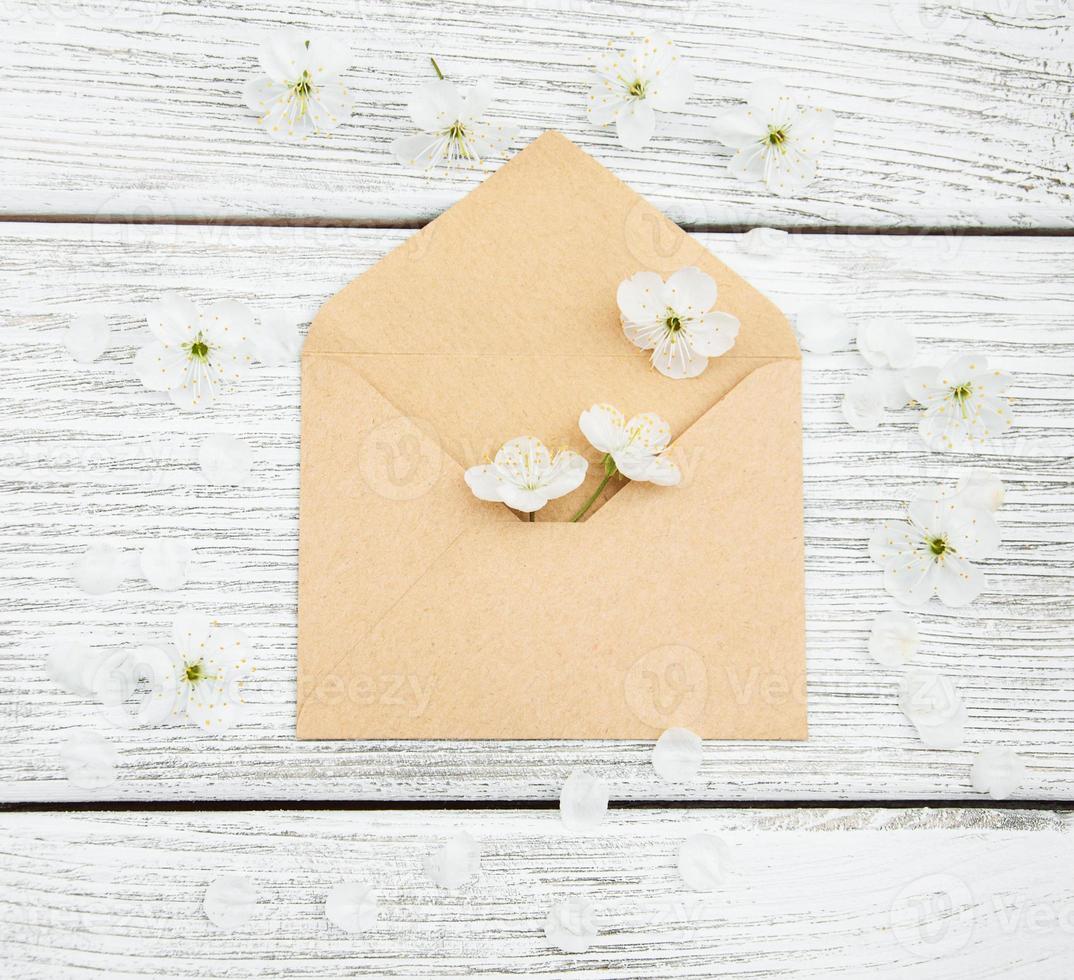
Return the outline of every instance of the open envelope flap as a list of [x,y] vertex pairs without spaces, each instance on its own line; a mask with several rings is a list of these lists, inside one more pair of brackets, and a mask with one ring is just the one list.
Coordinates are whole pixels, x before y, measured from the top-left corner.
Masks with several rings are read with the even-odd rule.
[[[751,370],[774,359],[800,357],[793,335],[779,309],[603,167],[558,133],[545,133],[458,203],[329,300],[313,323],[303,351],[303,365],[319,357],[345,357],[398,411],[431,431],[444,452],[463,467],[481,463],[510,437],[535,435],[552,448],[569,447],[589,453],[576,426],[580,411],[599,401],[617,405],[627,416],[653,410],[668,420],[677,438]],[[675,382],[662,377],[624,336],[615,299],[618,283],[639,271],[669,273],[693,264],[718,281],[717,309],[737,315],[743,326],[734,347],[696,379]],[[561,499],[542,511],[543,520],[567,520],[575,502]],[[600,481],[599,467],[592,466],[583,493]]]
[[[424,488],[409,504],[366,486],[358,506],[340,508],[333,541],[322,541],[316,580],[301,578],[299,736],[307,738],[644,738],[681,724],[708,738],[804,738],[806,731],[799,365],[782,359],[755,370],[691,427],[675,447],[686,481],[674,490],[629,483],[612,506],[582,524],[504,522],[485,514],[460,511],[439,467],[397,494]],[[355,385],[356,418],[391,426],[391,411],[371,388]],[[303,496],[303,555],[308,554],[307,503]],[[348,486],[338,484],[316,492],[348,494]],[[368,611],[344,621],[350,608]]]

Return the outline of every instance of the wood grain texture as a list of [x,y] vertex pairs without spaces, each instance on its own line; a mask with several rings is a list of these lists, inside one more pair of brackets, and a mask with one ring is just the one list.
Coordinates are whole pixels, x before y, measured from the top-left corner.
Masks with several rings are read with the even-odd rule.
[[[695,227],[761,223],[787,226],[1074,227],[1074,133],[1071,114],[1074,14],[1066,0],[948,2],[944,0],[793,0],[629,2],[598,0],[405,0],[315,0],[298,8],[281,0],[109,0],[13,0],[4,6],[5,111],[0,118],[0,160],[7,189],[0,212],[19,215],[79,215],[167,219],[176,216],[293,218],[413,223],[433,216],[475,184],[477,176],[429,177],[403,172],[388,152],[393,139],[410,131],[404,104],[410,91],[431,78],[430,54],[460,83],[490,76],[499,82],[498,117],[521,123],[520,147],[549,127],[565,132],[674,217]],[[740,102],[750,80],[778,75],[808,100],[833,108],[839,119],[839,141],[821,165],[821,176],[800,198],[780,199],[736,180],[727,171],[728,152],[708,136],[713,118]],[[242,104],[242,85],[257,72],[257,44],[265,34],[289,24],[334,34],[355,52],[347,78],[356,99],[352,120],[329,136],[298,146],[270,142]],[[592,64],[606,44],[659,28],[679,43],[699,82],[685,111],[662,116],[656,139],[641,152],[619,148],[612,133],[591,128],[582,111]]]
[[[611,782],[613,799],[920,799],[973,797],[968,770],[975,748],[998,742],[1024,751],[1031,767],[1021,798],[1069,799],[1074,793],[1074,732],[1071,727],[1074,536],[1074,311],[1074,241],[1065,238],[794,235],[782,256],[745,255],[736,236],[700,236],[721,256],[789,312],[828,299],[856,318],[905,323],[919,333],[924,364],[963,349],[984,353],[1015,374],[1018,427],[975,457],[928,453],[919,442],[913,411],[895,414],[875,433],[851,431],[838,409],[843,389],[866,365],[855,352],[805,357],[804,415],[810,740],[806,744],[712,743],[699,782],[685,787],[661,784],[649,765],[649,742],[300,743],[294,739],[299,385],[297,367],[258,368],[209,415],[187,415],[141,388],[130,367],[135,349],[149,338],[141,310],[166,289],[183,289],[202,302],[231,297],[308,322],[322,301],[409,233],[364,230],[32,224],[0,227],[2,340],[0,363],[0,600],[6,613],[0,648],[3,799],[554,799],[572,766],[586,766]],[[877,519],[897,516],[917,486],[938,481],[951,485],[964,467],[995,468],[1009,486],[1002,550],[986,564],[989,588],[968,610],[948,610],[934,602],[922,613],[920,666],[950,673],[967,703],[970,719],[965,751],[925,750],[896,706],[897,674],[872,663],[865,646],[873,614],[893,607],[864,545]],[[120,781],[96,794],[71,787],[57,762],[57,748],[72,728],[105,726],[93,705],[61,692],[44,673],[44,651],[56,637],[78,636],[100,649],[167,641],[175,611],[189,603],[251,634],[259,653],[249,722],[219,738],[188,727],[108,732],[121,751]],[[134,576],[112,595],[86,596],[70,580],[69,566],[89,543],[107,535],[132,555],[156,536],[187,538],[197,548],[197,569],[185,590],[166,594]],[[240,434],[255,450],[253,483],[236,489],[207,486],[196,459],[204,435],[218,431]],[[112,344],[100,362],[77,366],[59,342],[71,315],[91,310],[110,316]]]
[[[1071,815],[1043,811],[765,810],[614,810],[599,833],[584,838],[564,833],[555,812],[280,812],[0,814],[0,957],[19,978],[256,977],[423,976],[661,978],[906,978],[918,980],[1065,980],[1070,974],[1074,903]],[[730,848],[732,876],[718,892],[686,891],[675,869],[680,842],[695,832],[719,835]],[[439,890],[422,874],[422,858],[460,828],[482,842],[482,873],[456,893]],[[592,901],[600,933],[586,953],[563,954],[546,942],[543,923],[551,906],[576,895]],[[205,888],[222,873],[248,876],[260,897],[252,920],[228,932],[215,928],[202,913]],[[324,918],[324,899],[331,887],[348,878],[365,883],[377,892],[379,917],[373,929],[348,936]]]

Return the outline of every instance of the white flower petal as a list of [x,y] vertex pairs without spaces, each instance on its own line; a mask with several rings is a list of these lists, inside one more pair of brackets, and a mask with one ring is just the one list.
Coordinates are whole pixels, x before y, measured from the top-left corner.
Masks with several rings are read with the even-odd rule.
[[259,60],[262,68],[268,76],[279,82],[292,83],[301,77],[302,73],[307,67],[314,38],[310,33],[294,28],[284,28],[266,37],[259,46]]
[[462,831],[447,839],[436,851],[424,856],[423,867],[430,880],[445,890],[454,891],[466,884],[481,872],[481,846],[468,832]]
[[1003,505],[1005,497],[1005,486],[994,472],[971,472],[963,475],[959,481],[955,498],[962,505],[995,513]]
[[792,144],[782,152],[770,150],[766,156],[764,178],[767,188],[774,193],[785,196],[800,193],[815,177],[817,165],[816,158],[803,153],[796,144]]
[[989,745],[978,753],[972,766],[971,779],[974,790],[981,793],[986,793],[994,800],[1004,800],[1010,797],[1024,782],[1026,775],[1026,766],[1023,760],[1010,748]]
[[652,107],[643,102],[632,102],[623,107],[616,117],[616,130],[620,143],[627,149],[639,149],[647,144],[655,133],[656,116]]
[[656,457],[651,462],[641,480],[662,486],[676,486],[681,483],[682,475],[678,465],[663,457]]
[[893,611],[879,614],[874,621],[869,640],[869,650],[874,659],[881,664],[888,667],[902,668],[908,666],[918,649],[919,643],[918,622],[914,617],[904,612]]
[[706,273],[695,267],[685,267],[673,273],[663,287],[663,293],[667,306],[672,309],[682,318],[697,318],[711,310],[715,304],[718,290],[715,280]]
[[184,411],[191,412],[205,411],[212,407],[216,399],[217,391],[215,384],[209,385],[203,380],[199,383],[188,380],[181,385],[169,391],[169,396],[174,404]]
[[971,559],[986,559],[993,556],[1001,544],[1001,534],[1000,529],[991,511],[973,508],[957,503],[954,498],[948,498],[946,504],[947,510],[943,525],[946,536],[959,555]]
[[912,527],[904,521],[884,521],[872,533],[869,545],[870,555],[874,561],[884,565],[905,555],[913,554],[920,541],[920,535],[915,533]]
[[664,282],[656,272],[638,272],[630,278],[621,282],[617,290],[617,302],[621,315],[625,320],[638,324],[648,324],[664,318],[666,309],[663,299]]
[[573,897],[553,906],[545,920],[544,933],[549,944],[565,953],[577,954],[586,952],[597,939],[599,928],[598,918],[593,904],[587,899],[579,897]]
[[73,317],[64,337],[65,347],[76,362],[86,364],[95,361],[106,350],[110,336],[110,327],[105,315],[92,313]]
[[689,782],[695,780],[701,772],[703,740],[689,729],[679,727],[669,729],[662,734],[655,743],[652,754],[652,764],[658,776],[666,782]]
[[469,467],[464,473],[464,479],[471,490],[478,499],[489,502],[503,502],[502,489],[505,481],[499,474],[495,466],[490,464]]
[[147,324],[156,339],[169,346],[192,342],[195,337],[200,324],[198,310],[190,299],[184,295],[175,292],[166,294],[158,301],[150,305],[146,311]]
[[614,85],[608,80],[602,79],[594,84],[590,89],[587,95],[587,115],[590,122],[598,126],[605,126],[615,121],[620,113],[626,108],[628,101],[625,97],[623,87],[619,85]]
[[200,321],[200,332],[204,340],[214,347],[220,347],[229,349],[243,346],[249,343],[255,332],[255,319],[250,309],[243,304],[233,300],[223,300],[212,304],[205,308]]
[[158,341],[154,341],[139,350],[136,354],[133,364],[134,371],[145,388],[152,391],[169,391],[184,383],[190,356],[183,350],[176,346],[169,347]]
[[49,651],[46,663],[46,669],[50,678],[68,693],[83,698],[92,698],[96,696],[95,679],[101,666],[108,654],[103,651],[93,649],[79,641],[66,639],[55,641]]
[[[174,651],[170,654],[157,647],[145,645],[131,649],[121,650],[106,656],[94,678],[95,695],[102,705],[103,717],[116,727],[126,729],[148,725],[159,725],[171,716],[178,717],[178,702],[180,694],[178,673],[183,665]],[[142,699],[130,709],[129,701],[139,695]],[[148,693],[142,694],[144,686],[148,686]]]
[[739,150],[756,145],[767,133],[767,125],[746,107],[740,107],[724,113],[717,117],[712,127],[712,135],[724,145]]
[[205,915],[213,925],[223,930],[232,930],[243,927],[253,917],[259,898],[256,887],[247,877],[238,875],[224,875],[215,879],[206,890],[203,901]]
[[279,82],[267,76],[258,76],[247,81],[244,87],[243,96],[244,102],[249,109],[259,115],[259,122],[264,125],[268,115],[274,106],[286,101],[290,93],[290,89],[285,83]]
[[788,232],[774,228],[758,227],[747,232],[740,238],[740,245],[745,253],[757,256],[775,256],[781,254],[786,248],[789,242],[790,236]]
[[115,783],[117,776],[118,752],[104,736],[97,732],[86,730],[73,731],[59,751],[59,758],[68,780],[76,787],[88,790],[100,789]]
[[904,674],[900,682],[900,708],[915,727],[923,743],[930,748],[950,749],[959,747],[964,743],[967,715],[963,702],[949,679],[937,673],[925,671],[917,671]]
[[642,449],[648,454],[655,455],[667,448],[671,440],[671,432],[670,425],[666,420],[652,412],[646,412],[634,416],[624,426],[633,447]]
[[392,144],[392,152],[398,162],[405,166],[426,169],[436,165],[443,157],[445,146],[445,139],[437,135],[432,135],[424,133],[398,138]]
[[94,595],[105,594],[117,590],[127,576],[126,560],[122,550],[109,542],[98,542],[89,546],[72,568],[72,574],[76,585],[84,592]]
[[190,607],[185,607],[179,611],[173,624],[172,639],[177,649],[189,660],[199,660],[205,655],[213,625],[208,616]]
[[308,111],[310,120],[315,130],[319,133],[329,132],[350,119],[353,109],[354,97],[339,79],[328,79],[319,85],[314,96],[309,100]]
[[913,555],[889,563],[884,570],[884,584],[890,595],[907,606],[916,607],[924,605],[936,591],[937,565],[928,555]]
[[242,485],[248,480],[252,463],[252,451],[246,443],[231,435],[222,433],[208,436],[202,443],[199,452],[199,465],[204,475],[211,484],[220,485]]
[[722,839],[710,834],[694,834],[684,840],[679,849],[678,858],[678,872],[685,886],[693,891],[706,892],[716,892],[728,883],[731,861],[730,849]]
[[547,499],[556,499],[574,491],[584,482],[588,468],[588,461],[578,454],[570,451],[562,451],[556,455],[548,472],[542,479],[541,490]]
[[708,358],[693,347],[687,330],[676,334],[667,333],[654,348],[651,358],[652,365],[660,373],[667,377],[678,380],[696,377],[704,371],[708,363]]
[[985,586],[985,577],[982,571],[971,563],[953,555],[947,555],[942,562],[936,563],[935,588],[940,599],[947,607],[960,608],[972,603],[980,594]]
[[593,447],[602,453],[611,453],[624,446],[628,438],[625,427],[625,420],[623,414],[613,406],[605,404],[595,404],[588,410],[582,412],[579,421],[579,426],[583,434]]
[[143,576],[153,587],[166,591],[174,591],[181,588],[187,583],[194,550],[188,542],[171,539],[158,539],[145,544],[140,556],[140,565]]
[[732,315],[724,312],[710,312],[690,323],[687,329],[691,346],[700,354],[706,357],[718,357],[733,347],[740,330],[740,321]]
[[816,304],[805,307],[796,314],[795,323],[802,349],[814,353],[830,353],[846,348],[855,335],[855,329],[852,323],[839,309],[827,304]]
[[254,357],[263,364],[269,366],[280,366],[294,362],[298,357],[302,344],[302,340],[297,323],[294,317],[277,313],[261,314],[259,327],[254,329],[249,348]]
[[369,885],[356,881],[345,881],[334,886],[327,895],[325,903],[325,914],[328,920],[347,934],[356,934],[376,927],[379,912],[376,892]]
[[646,101],[650,103],[654,109],[662,111],[676,111],[683,108],[694,90],[694,76],[685,66],[676,63],[660,73],[646,88]]
[[805,106],[800,110],[788,129],[797,149],[814,157],[829,147],[833,139],[835,131],[835,114],[825,108]]
[[848,424],[853,428],[860,430],[875,430],[883,419],[885,412],[884,392],[871,377],[859,377],[850,382],[845,392],[841,405],[842,412]]
[[309,42],[306,67],[315,82],[322,85],[325,80],[339,76],[350,68],[354,60],[351,51],[331,36],[320,34],[307,35]]
[[547,503],[549,498],[542,492],[519,487],[512,483],[508,482],[503,484],[502,491],[502,498],[504,503],[513,509],[526,513],[533,513],[544,507]]
[[472,89],[462,95],[462,101],[459,118],[463,123],[471,124],[479,121],[487,112],[495,97],[495,86],[491,79],[483,78],[476,82]]
[[603,822],[607,814],[609,799],[609,788],[604,780],[580,769],[573,769],[562,787],[560,798],[560,814],[562,823],[567,830],[573,833],[588,833],[597,829]]
[[767,156],[761,143],[752,143],[736,151],[729,164],[729,170],[736,178],[750,183],[762,181],[765,177]]
[[909,401],[901,371],[879,368],[874,368],[869,375],[872,383],[879,392],[885,408],[891,410],[897,410],[906,406]]
[[752,83],[747,94],[747,107],[767,125],[779,126],[787,122],[797,111],[788,89],[780,82],[770,77]]
[[416,127],[426,133],[432,133],[448,127],[460,119],[464,104],[462,94],[456,85],[448,80],[437,79],[425,83],[412,94],[408,102],[408,111]]

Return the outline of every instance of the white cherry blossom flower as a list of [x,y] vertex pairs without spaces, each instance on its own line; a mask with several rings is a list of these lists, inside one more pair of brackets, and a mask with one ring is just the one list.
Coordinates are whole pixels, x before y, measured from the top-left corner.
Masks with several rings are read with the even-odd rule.
[[618,472],[629,479],[673,487],[681,482],[681,472],[676,464],[662,456],[669,446],[671,436],[669,423],[653,413],[642,413],[626,421],[619,410],[607,404],[597,404],[581,414],[579,424],[582,432],[594,448],[606,455],[605,466],[607,474],[611,463],[611,472]]
[[901,710],[914,725],[923,743],[930,748],[952,749],[960,747],[964,741],[964,731],[968,718],[963,701],[949,678],[931,671],[915,671],[903,675],[899,686]]
[[274,34],[262,43],[259,54],[260,65],[265,74],[248,82],[243,93],[246,105],[259,116],[258,123],[273,137],[279,139],[304,139],[330,131],[351,117],[353,99],[340,77],[352,62],[351,54],[333,39],[288,28]]
[[243,378],[252,360],[248,346],[254,323],[253,316],[246,307],[236,301],[224,301],[211,305],[201,313],[188,298],[177,294],[169,294],[147,311],[147,321],[155,340],[140,350],[134,359],[134,367],[144,386],[150,390],[168,392],[173,402],[182,409],[193,411],[210,407],[223,386]]
[[[504,154],[508,145],[516,138],[518,127],[487,122],[484,118],[494,97],[494,88],[491,81],[482,78],[467,94],[441,75],[439,79],[426,83],[411,95],[407,110],[420,133],[395,139],[391,150],[402,165],[428,170],[444,162],[448,171],[459,164],[475,164],[481,167],[488,158]],[[439,68],[434,59],[433,64],[439,74]]]
[[902,668],[908,665],[918,650],[919,642],[918,620],[904,612],[890,611],[879,614],[874,621],[869,641],[869,650],[874,659],[881,664],[888,667]]
[[785,87],[772,79],[756,82],[751,88],[745,106],[726,112],[715,121],[714,134],[723,144],[737,151],[730,164],[731,172],[741,179],[764,182],[770,191],[783,195],[795,194],[803,188],[815,177],[818,155],[831,144],[834,133],[834,116],[829,110],[806,106],[798,107]]
[[560,451],[553,455],[541,441],[533,437],[518,437],[507,442],[497,453],[492,463],[468,468],[463,476],[476,497],[482,500],[503,503],[516,510],[531,514],[540,509],[551,500],[561,497],[578,488],[585,479],[588,463],[581,455],[568,450]]
[[652,351],[651,363],[661,374],[674,379],[692,378],[702,373],[708,364],[708,358],[722,355],[733,346],[740,328],[740,321],[731,314],[714,310],[718,289],[713,278],[694,266],[677,270],[666,282],[655,272],[639,272],[619,285],[616,296],[626,337],[639,348]]
[[249,662],[249,640],[242,631],[213,624],[207,616],[187,607],[178,614],[173,627],[174,648],[170,653],[174,674],[167,686],[174,690],[163,693],[173,695],[172,718],[182,719],[213,732],[225,731],[240,720],[244,703],[242,684],[255,671]]
[[1012,424],[1009,400],[1004,396],[1012,381],[1011,375],[988,367],[987,358],[977,355],[961,355],[951,359],[942,368],[926,367],[906,371],[905,383],[908,394],[927,410],[919,425],[920,436],[929,448],[944,451],[973,451],[987,438],[1005,432]]
[[656,111],[676,111],[684,107],[693,89],[694,77],[681,62],[672,41],[658,33],[641,39],[623,52],[609,50],[596,63],[596,80],[588,93],[587,112],[590,122],[603,127],[614,122],[619,142],[628,149],[639,149],[652,139],[656,125]]
[[908,504],[906,521],[885,521],[873,534],[870,541],[870,555],[883,567],[885,587],[894,598],[910,606],[921,606],[935,593],[947,607],[962,607],[972,602],[982,591],[985,583],[984,574],[971,561],[992,556],[1000,544],[999,529],[991,513],[977,508],[968,507],[950,498],[919,498]]
[[845,392],[841,405],[842,412],[848,424],[853,428],[860,430],[875,430],[882,420],[886,411],[884,391],[870,376],[856,378],[850,382]]
[[1009,798],[1022,784],[1026,775],[1026,765],[1019,755],[1012,749],[998,746],[988,746],[979,752],[972,766],[971,777],[973,787],[977,792],[986,793],[993,799],[1002,800]]
[[860,353],[871,366],[882,368],[905,369],[911,365],[916,355],[916,340],[908,328],[901,323],[885,324],[874,321],[867,321],[859,326],[857,336],[857,345]]

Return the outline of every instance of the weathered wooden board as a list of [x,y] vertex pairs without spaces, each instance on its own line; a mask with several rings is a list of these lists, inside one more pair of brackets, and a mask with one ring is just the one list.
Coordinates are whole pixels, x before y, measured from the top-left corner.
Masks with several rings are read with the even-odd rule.
[[[838,408],[843,388],[866,367],[856,352],[805,357],[805,416],[810,740],[805,744],[711,743],[699,783],[672,787],[655,779],[646,743],[313,743],[294,740],[295,628],[299,393],[297,367],[259,368],[209,415],[186,415],[141,388],[130,368],[135,348],[148,337],[140,311],[164,290],[182,289],[201,301],[231,297],[308,322],[321,302],[408,233],[265,228],[32,224],[0,227],[2,339],[0,366],[0,601],[5,611],[0,657],[3,759],[0,792],[5,799],[552,799],[569,769],[581,764],[607,777],[619,799],[951,799],[972,796],[968,768],[974,748],[995,743],[1015,745],[1031,764],[1021,798],[1069,799],[1074,791],[1074,745],[1069,692],[1074,689],[1074,468],[1074,240],[1045,238],[795,235],[778,258],[746,255],[735,236],[702,236],[712,248],[788,310],[830,299],[854,317],[905,322],[919,333],[925,364],[962,349],[985,353],[1016,375],[1018,428],[974,457],[926,452],[909,409],[870,434],[849,429]],[[958,611],[932,605],[922,615],[921,666],[950,673],[964,696],[971,717],[965,751],[925,750],[896,706],[897,675],[872,663],[865,646],[873,614],[892,607],[864,545],[877,519],[896,516],[919,483],[954,480],[964,466],[997,469],[1009,486],[1002,552],[987,564],[989,587],[972,607]],[[174,612],[187,602],[251,633],[259,662],[250,722],[221,737],[182,727],[109,733],[121,752],[120,780],[95,795],[70,786],[57,762],[57,748],[72,728],[102,726],[93,706],[59,691],[44,672],[44,649],[57,636],[77,635],[102,648],[167,640]],[[188,537],[197,547],[197,573],[184,591],[166,594],[133,577],[117,593],[90,597],[73,586],[68,567],[89,542],[107,534],[135,553],[152,536]],[[196,461],[205,433],[239,433],[255,451],[254,483],[238,489],[207,486]],[[112,348],[94,365],[77,366],[59,342],[70,315],[87,310],[108,313],[113,325]]]
[[[15,813],[0,814],[0,956],[10,977],[31,978],[450,976],[562,978],[712,977],[789,978],[873,977],[924,980],[1067,980],[1072,964],[1074,872],[1070,816],[1043,810],[614,810],[599,834],[568,836],[553,811],[357,812],[334,811]],[[686,891],[676,871],[680,843],[692,833],[716,834],[726,842],[731,856],[731,878],[716,892]],[[481,876],[454,893],[438,889],[421,871],[423,857],[461,828],[482,842]],[[202,905],[206,887],[223,873],[248,876],[260,894],[252,920],[225,932],[206,920]],[[599,933],[588,952],[564,954],[547,943],[543,924],[551,906],[571,896],[591,900]],[[380,914],[374,926],[358,935],[341,932],[323,914],[327,891],[347,879],[373,887]]]
[[[761,223],[784,225],[1074,227],[1074,133],[1071,120],[1074,13],[1066,0],[950,2],[946,0],[751,0],[674,0],[662,4],[597,0],[472,0],[315,0],[298,8],[281,0],[50,0],[12,0],[3,7],[4,112],[0,118],[0,161],[6,188],[0,212],[19,215],[89,215],[168,219],[177,216],[285,217],[410,223],[433,216],[475,184],[477,176],[431,177],[403,172],[388,152],[393,139],[410,131],[405,105],[409,92],[433,77],[428,57],[435,54],[450,77],[466,84],[487,76],[500,83],[495,113],[522,126],[518,146],[550,127],[565,132],[679,220],[698,227]],[[782,78],[806,99],[830,107],[839,115],[838,142],[821,166],[821,176],[800,198],[779,199],[728,174],[729,153],[708,134],[714,117],[741,101],[748,83],[764,75]],[[287,25],[334,34],[355,52],[347,81],[356,98],[352,120],[329,136],[296,146],[271,142],[242,103],[243,84],[257,71],[257,45],[264,35]],[[685,110],[662,117],[656,139],[641,152],[619,148],[613,133],[592,128],[583,113],[591,66],[606,46],[658,28],[677,41],[699,82]]]

